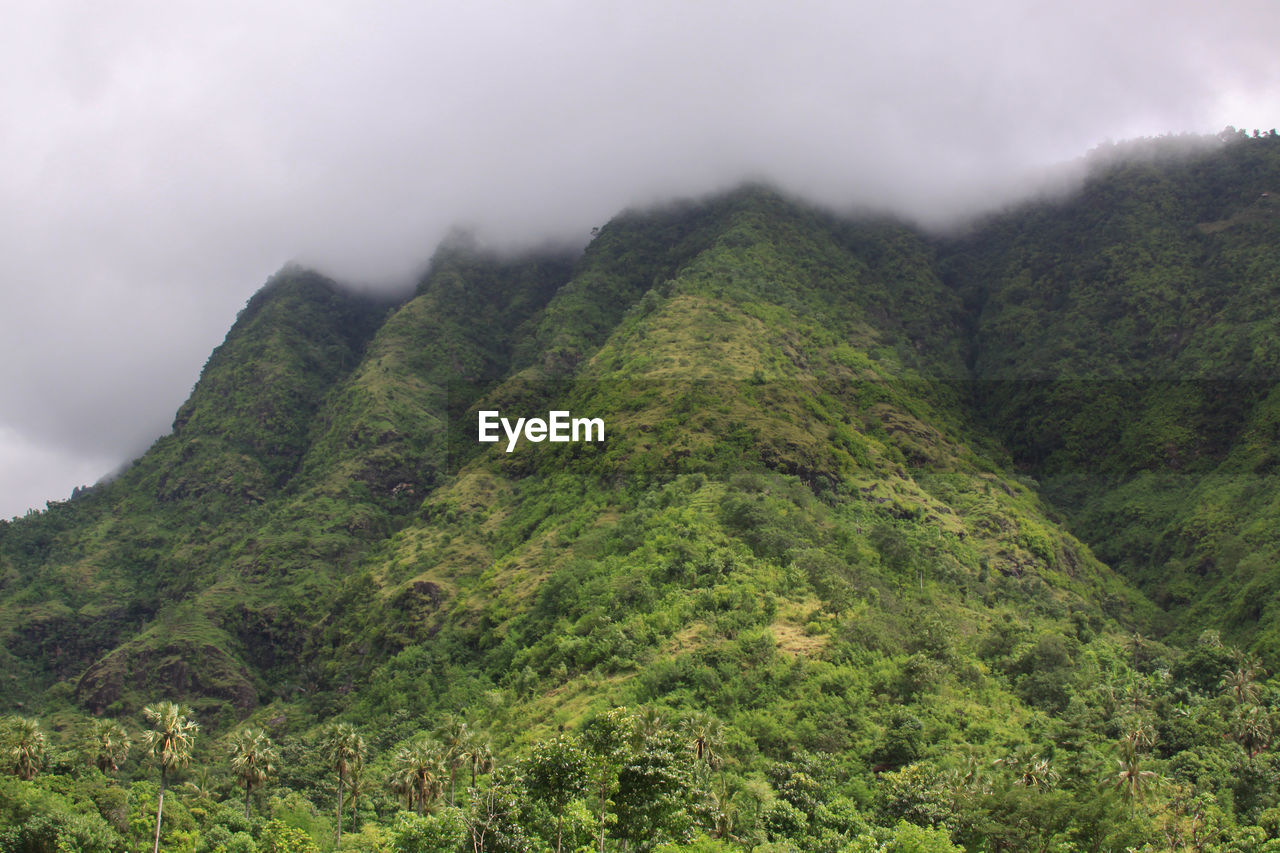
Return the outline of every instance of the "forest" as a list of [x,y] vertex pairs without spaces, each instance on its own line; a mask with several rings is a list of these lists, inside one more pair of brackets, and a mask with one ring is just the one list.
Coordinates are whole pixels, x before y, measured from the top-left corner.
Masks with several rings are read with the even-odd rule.
[[[885,217],[835,215],[764,185],[617,215],[582,250],[495,254],[459,239],[440,245],[414,293],[400,300],[373,297],[300,267],[285,267],[248,301],[164,436],[118,476],[0,527],[0,852],[185,850],[194,853],[492,851],[1279,851],[1280,577],[1280,137],[1229,129],[1216,137],[1144,139],[1092,151],[1075,192],[1031,200],[945,236]],[[477,412],[522,416],[565,410],[603,419],[604,442],[477,442]]]

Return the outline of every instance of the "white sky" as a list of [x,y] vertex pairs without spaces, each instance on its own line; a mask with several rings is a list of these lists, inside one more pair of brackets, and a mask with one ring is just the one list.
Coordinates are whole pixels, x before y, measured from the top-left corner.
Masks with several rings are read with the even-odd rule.
[[407,282],[451,225],[472,225],[493,242],[580,240],[626,205],[724,188],[746,177],[770,179],[826,204],[883,206],[934,221],[1009,197],[1040,167],[1075,158],[1107,138],[1280,126],[1280,5],[1272,0],[1131,0],[997,0],[993,2],[753,2],[746,0],[498,2],[77,2],[50,0],[0,10],[0,369],[0,518],[61,498],[137,454],[162,433],[246,299],[284,262],[297,260],[344,279],[388,285]]

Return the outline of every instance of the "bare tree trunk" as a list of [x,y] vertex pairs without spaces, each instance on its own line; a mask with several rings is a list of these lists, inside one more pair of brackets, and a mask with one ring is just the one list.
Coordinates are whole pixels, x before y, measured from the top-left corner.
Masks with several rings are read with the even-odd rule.
[[251,789],[250,785],[246,782],[245,809],[245,819],[247,822],[250,818],[250,795]]
[[599,831],[599,849],[600,853],[604,853],[605,839],[605,822],[606,792],[602,786],[600,794]]
[[166,772],[162,765],[161,778],[161,782],[159,790],[155,837],[154,842],[153,853],[159,853],[159,849],[164,796],[166,785]]
[[338,793],[337,816],[337,825],[336,846],[340,847],[341,841],[342,823],[343,787],[344,779],[343,774],[339,773],[338,778]]

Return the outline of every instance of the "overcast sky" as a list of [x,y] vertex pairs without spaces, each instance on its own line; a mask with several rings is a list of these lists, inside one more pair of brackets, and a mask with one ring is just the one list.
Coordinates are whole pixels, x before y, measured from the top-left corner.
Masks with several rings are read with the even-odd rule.
[[463,223],[496,243],[580,240],[626,205],[720,189],[746,177],[770,179],[827,204],[884,206],[931,220],[1000,200],[1044,166],[1072,160],[1107,138],[1280,125],[1280,5],[1273,0],[1109,0],[961,2],[753,2],[741,0],[502,2],[181,2],[9,2],[0,14],[0,294],[0,517],[16,516],[100,478],[162,434],[246,299],[283,263],[296,259],[344,279],[390,285],[409,280],[450,226]]

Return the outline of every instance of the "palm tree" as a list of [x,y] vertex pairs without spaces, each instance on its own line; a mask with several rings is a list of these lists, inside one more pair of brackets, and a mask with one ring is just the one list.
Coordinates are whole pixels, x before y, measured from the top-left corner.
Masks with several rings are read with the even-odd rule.
[[358,830],[358,801],[365,792],[365,769],[363,764],[357,764],[350,767],[348,785],[350,796],[352,820],[352,831]]
[[1261,707],[1254,705],[1246,708],[1242,707],[1237,710],[1231,731],[1237,742],[1245,750],[1250,761],[1271,744],[1273,733],[1273,724],[1271,716]]
[[490,772],[494,769],[495,759],[491,743],[477,736],[473,738],[469,756],[469,760],[471,771],[471,788],[475,789],[477,773],[482,772]]
[[423,814],[429,804],[439,797],[442,792],[446,753],[440,744],[426,737],[420,737],[398,751],[395,757],[390,780],[392,788],[397,792],[407,797],[409,808],[415,808],[419,815]]
[[1137,714],[1144,707],[1150,704],[1150,695],[1147,683],[1139,677],[1132,677],[1126,687],[1126,698],[1130,705],[1132,713]]
[[1125,735],[1121,745],[1125,755],[1135,755],[1140,752],[1144,752],[1153,747],[1156,739],[1156,732],[1154,728],[1149,722],[1140,719],[1133,722],[1132,727]]
[[119,765],[126,760],[132,744],[127,732],[121,724],[114,720],[106,719],[98,719],[93,721],[92,742],[94,753],[94,763],[103,774],[118,772]]
[[1026,787],[1043,788],[1051,788],[1058,782],[1060,775],[1052,766],[1048,758],[1043,757],[1035,753],[1026,764],[1022,767],[1022,771],[1017,783]]
[[260,729],[246,728],[234,734],[229,746],[230,762],[233,771],[245,787],[244,813],[247,821],[250,814],[250,799],[253,788],[263,785],[276,768],[274,763],[279,757],[266,733]]
[[1257,703],[1262,692],[1257,679],[1261,673],[1258,667],[1253,662],[1243,658],[1235,669],[1226,669],[1220,681],[1220,687],[1235,699],[1238,707],[1243,705]]
[[694,712],[687,716],[685,722],[691,742],[691,749],[696,761],[705,763],[707,767],[714,769],[720,766],[721,762],[720,750],[722,746],[724,731],[723,725],[716,717],[704,712]]
[[200,767],[193,771],[192,777],[183,783],[182,789],[193,797],[196,802],[204,806],[210,804],[214,798],[213,784],[208,767]]
[[1141,769],[1139,756],[1135,754],[1116,759],[1121,770],[1113,776],[1113,784],[1121,793],[1124,798],[1132,806],[1136,802],[1141,802],[1149,785],[1155,782],[1158,775],[1153,771]]
[[645,706],[636,714],[635,725],[635,737],[632,744],[637,748],[647,739],[655,736],[667,727],[663,713],[658,709],[652,706]]
[[722,777],[719,788],[712,791],[711,801],[713,824],[711,837],[721,839],[738,840],[733,833],[735,818],[738,810],[736,803],[738,791],[729,791],[726,783]]
[[190,709],[165,700],[154,706],[144,708],[143,714],[152,727],[144,735],[143,741],[148,753],[160,766],[160,783],[153,853],[158,853],[162,820],[164,796],[170,770],[184,766],[189,763],[198,725],[191,717]]
[[335,723],[326,728],[321,737],[320,746],[328,764],[338,775],[337,794],[337,845],[341,845],[343,791],[353,767],[362,766],[366,755],[366,748],[363,738],[351,723]]
[[33,779],[42,765],[46,746],[46,738],[37,721],[33,719],[15,716],[11,716],[4,721],[3,732],[3,748],[13,772],[26,782]]
[[1014,750],[1011,754],[992,763],[1005,767],[1013,778],[1013,783],[1024,787],[1049,789],[1056,785],[1061,775],[1053,768],[1049,759],[1042,756],[1031,747],[1023,745]]
[[443,758],[449,770],[449,806],[454,805],[456,775],[457,769],[463,765],[468,757],[472,738],[466,722],[455,715],[449,714],[443,720],[437,731],[437,736],[444,748]]

